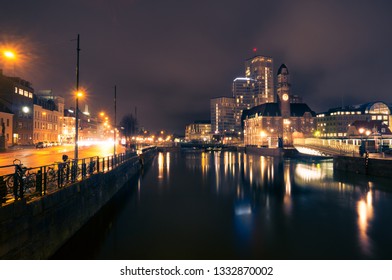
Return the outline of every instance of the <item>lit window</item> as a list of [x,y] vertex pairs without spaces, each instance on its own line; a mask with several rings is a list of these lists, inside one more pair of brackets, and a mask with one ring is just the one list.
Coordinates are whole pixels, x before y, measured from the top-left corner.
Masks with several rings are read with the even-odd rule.
[[23,89],[19,89],[19,94],[22,95],[23,95]]
[[15,87],[15,93],[18,93],[18,89],[19,88]]
[[29,98],[33,98],[33,94],[29,92]]

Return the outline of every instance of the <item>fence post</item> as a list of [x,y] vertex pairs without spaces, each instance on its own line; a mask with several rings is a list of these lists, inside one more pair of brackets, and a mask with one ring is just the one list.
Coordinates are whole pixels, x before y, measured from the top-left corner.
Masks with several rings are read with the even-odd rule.
[[84,179],[86,176],[86,166],[85,159],[82,159],[82,178]]
[[36,178],[36,191],[41,197],[42,195],[42,168],[41,166],[40,170],[37,171]]
[[44,178],[43,187],[44,185],[43,190],[43,194],[46,195],[47,187],[47,166],[44,166]]

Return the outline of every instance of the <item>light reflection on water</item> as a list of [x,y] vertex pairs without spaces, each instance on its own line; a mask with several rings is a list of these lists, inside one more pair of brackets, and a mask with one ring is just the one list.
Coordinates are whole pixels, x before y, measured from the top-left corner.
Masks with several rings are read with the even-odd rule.
[[[367,259],[392,257],[392,226],[389,222],[392,218],[392,194],[384,189],[390,185],[388,180],[359,176],[349,176],[332,171],[332,160],[299,160],[260,156],[234,152],[191,152],[178,153],[159,153],[150,169],[137,180],[137,203],[133,201],[131,196],[119,211],[112,226],[117,227],[116,236],[109,231],[102,244],[94,244],[96,253],[90,258],[145,259],[240,259]],[[121,251],[111,251],[107,248],[114,237],[124,246]]]

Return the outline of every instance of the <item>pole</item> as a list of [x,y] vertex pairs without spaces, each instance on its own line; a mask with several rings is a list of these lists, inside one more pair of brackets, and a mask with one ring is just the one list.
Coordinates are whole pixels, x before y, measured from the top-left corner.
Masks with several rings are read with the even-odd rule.
[[115,84],[114,91],[114,141],[113,154],[115,157],[116,153],[116,86]]
[[76,74],[76,101],[75,120],[75,141],[74,158],[77,164],[78,156],[78,131],[79,127],[78,123],[79,121],[78,114],[79,108],[78,102],[79,82],[79,62],[80,42],[80,36],[78,33],[77,42],[77,55]]

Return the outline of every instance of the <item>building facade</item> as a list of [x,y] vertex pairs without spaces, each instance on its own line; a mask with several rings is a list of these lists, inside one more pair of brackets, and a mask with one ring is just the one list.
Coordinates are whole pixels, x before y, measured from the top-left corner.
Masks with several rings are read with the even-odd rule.
[[217,97],[219,98],[214,98],[210,100],[210,107],[211,127],[212,133],[216,135],[225,135],[234,133],[235,129],[234,111],[235,105],[235,99],[228,97]]
[[243,111],[262,104],[267,103],[274,102],[274,90],[273,67],[273,58],[258,55],[246,60],[245,63],[245,77],[236,77],[233,82],[232,92],[235,103],[234,115],[235,123],[235,132],[241,132],[242,128],[241,118]]
[[273,59],[270,57],[258,55],[245,60],[245,77],[249,78],[254,80],[256,84],[254,88],[255,90],[255,95],[257,99],[256,106],[265,103],[275,102],[274,87],[274,80]]
[[38,142],[44,141],[53,142],[62,142],[62,127],[64,107],[64,98],[59,96],[54,96],[51,90],[38,91],[34,98],[34,117],[33,138],[34,145]]
[[211,128],[211,122],[209,121],[195,121],[194,123],[186,125],[185,134],[185,140],[188,141],[211,141],[212,137]]
[[[99,131],[98,124],[98,118],[95,116],[91,115],[88,109],[88,105],[85,105],[85,109],[84,109],[83,113],[78,115],[80,119],[80,125],[79,138],[80,140],[89,141],[101,140],[101,135],[97,132]],[[114,130],[112,134],[113,136]]]
[[33,144],[33,106],[34,90],[32,87],[31,83],[18,77],[9,77],[4,75],[0,69],[0,102],[1,106],[7,109],[13,116],[13,125],[12,144],[15,145],[19,144],[22,145],[26,145]]
[[316,136],[323,138],[348,138],[348,134],[349,126],[356,121],[380,121],[387,126],[390,127],[391,112],[389,107],[386,103],[379,101],[375,102],[372,102],[356,105],[333,108],[325,112],[317,114],[316,122],[317,124],[317,132]]
[[247,145],[269,147],[278,147],[279,142],[283,143],[286,145],[291,145],[294,138],[301,137],[311,137],[314,132],[316,127],[315,119],[316,113],[311,110],[307,104],[303,103],[291,103],[290,101],[298,99],[290,98],[291,92],[289,80],[289,73],[287,68],[284,64],[278,69],[277,102],[273,102],[265,103],[244,111],[242,115],[244,134],[244,144]]
[[13,114],[9,112],[10,111],[6,112],[4,110],[0,109],[0,137],[4,137],[5,144],[4,142],[5,149],[7,147],[8,147],[12,145],[13,125]]

